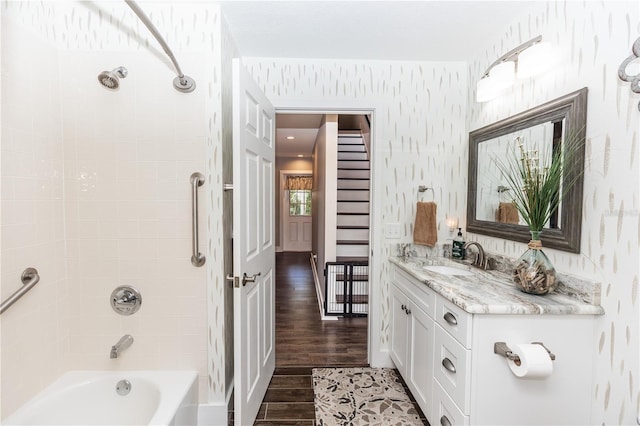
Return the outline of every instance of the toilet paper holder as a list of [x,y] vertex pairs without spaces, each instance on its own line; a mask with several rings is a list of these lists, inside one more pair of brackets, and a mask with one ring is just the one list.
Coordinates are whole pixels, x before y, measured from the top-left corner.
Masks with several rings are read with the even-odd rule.
[[[513,361],[519,364],[520,360],[519,356],[516,354],[514,354],[505,342],[494,342],[494,353],[501,355],[512,361]],[[530,342],[533,344],[537,344],[543,347],[548,353],[551,360],[555,360],[556,356],[541,342]]]

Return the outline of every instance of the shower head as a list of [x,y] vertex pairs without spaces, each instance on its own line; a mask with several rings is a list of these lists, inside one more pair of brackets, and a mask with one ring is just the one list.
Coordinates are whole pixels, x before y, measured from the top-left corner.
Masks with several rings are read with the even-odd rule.
[[104,71],[99,74],[98,80],[102,86],[108,89],[113,90],[118,89],[119,85],[119,78],[126,78],[128,72],[126,68],[121,66],[116,68],[111,71]]

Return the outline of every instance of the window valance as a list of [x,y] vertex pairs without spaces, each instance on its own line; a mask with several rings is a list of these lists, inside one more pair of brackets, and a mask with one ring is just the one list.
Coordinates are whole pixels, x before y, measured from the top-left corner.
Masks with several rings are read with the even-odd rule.
[[313,180],[312,176],[306,175],[288,175],[286,181],[285,189],[290,190],[312,190],[312,184]]

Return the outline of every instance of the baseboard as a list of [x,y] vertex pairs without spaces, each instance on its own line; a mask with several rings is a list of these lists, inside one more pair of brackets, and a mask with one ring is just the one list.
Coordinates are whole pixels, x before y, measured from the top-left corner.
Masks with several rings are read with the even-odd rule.
[[321,320],[325,320],[330,321],[338,320],[338,316],[328,316],[324,315],[324,300],[322,295],[321,286],[317,271],[316,262],[315,263],[316,256],[311,252],[310,260],[314,281],[317,297],[319,307],[319,311],[321,318]]
[[223,402],[218,403],[204,404],[199,404],[198,409],[198,426],[227,426],[228,422],[228,404]]
[[371,354],[370,363],[371,367],[380,368],[395,368],[395,365],[391,359],[389,351],[379,351]]

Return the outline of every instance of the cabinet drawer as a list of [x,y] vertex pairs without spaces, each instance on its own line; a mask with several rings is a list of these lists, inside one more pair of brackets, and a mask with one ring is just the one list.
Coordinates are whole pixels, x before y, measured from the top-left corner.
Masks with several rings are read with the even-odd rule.
[[394,268],[393,280],[398,284],[402,290],[409,298],[413,302],[428,315],[432,318],[434,317],[435,309],[435,302],[436,296],[434,291],[429,288],[426,284],[420,282],[409,274],[397,267]]
[[443,388],[462,411],[465,413],[469,413],[470,377],[470,370],[471,356],[470,351],[465,348],[439,326],[435,326],[435,333],[434,376]]
[[466,416],[456,405],[449,396],[437,382],[434,384],[433,415],[433,419],[429,419],[432,426],[453,426],[470,425],[469,416]]
[[466,348],[471,348],[471,340],[472,320],[473,316],[447,300],[441,297],[437,297],[436,302],[436,313],[434,318],[439,325],[457,340]]

